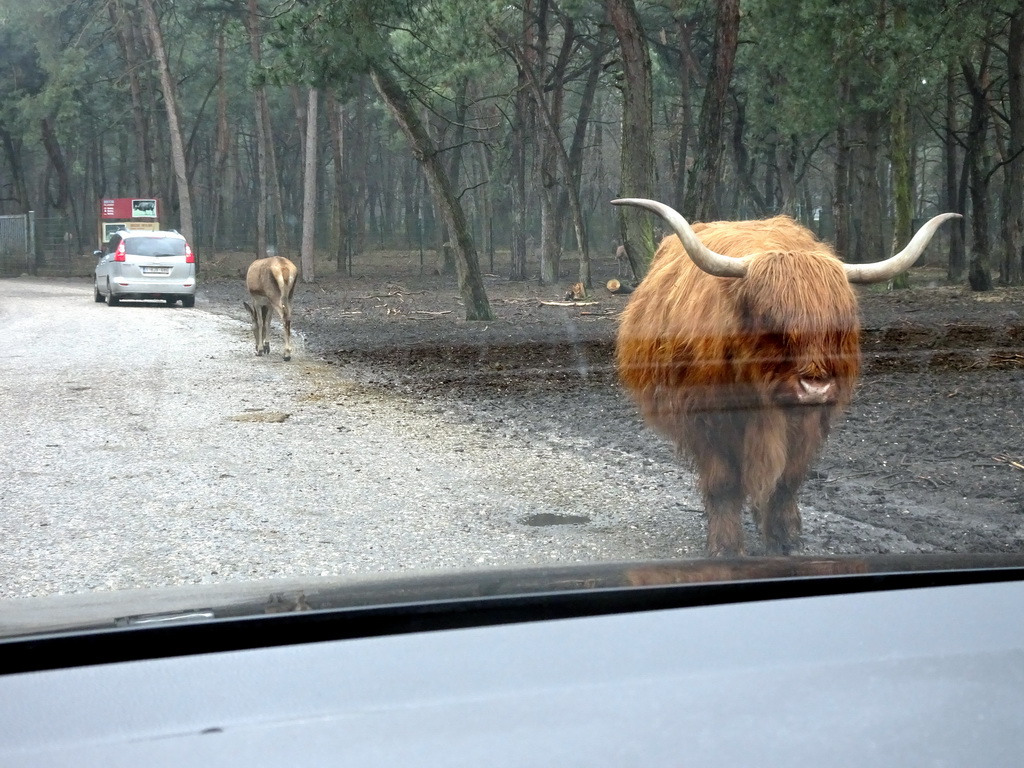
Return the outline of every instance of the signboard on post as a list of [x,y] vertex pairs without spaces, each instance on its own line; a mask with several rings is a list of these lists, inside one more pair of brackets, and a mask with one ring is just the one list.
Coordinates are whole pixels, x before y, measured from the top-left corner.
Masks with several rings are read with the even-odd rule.
[[114,219],[121,220],[132,220],[136,219],[159,220],[159,200],[150,198],[104,198],[101,202],[100,218],[108,220]]
[[101,247],[108,241],[111,234],[121,229],[160,230],[159,222],[160,208],[159,200],[154,198],[104,198],[100,200],[99,223],[99,239]]
[[112,234],[122,229],[129,230],[148,230],[153,231],[161,229],[157,222],[124,221],[116,222],[111,222],[103,221],[101,224],[101,232],[100,239],[101,243],[106,243]]

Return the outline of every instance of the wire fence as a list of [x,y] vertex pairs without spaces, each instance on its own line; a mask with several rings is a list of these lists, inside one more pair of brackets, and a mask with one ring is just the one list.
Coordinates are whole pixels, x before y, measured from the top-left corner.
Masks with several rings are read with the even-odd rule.
[[30,213],[22,215],[8,215],[0,216],[0,269],[5,275],[31,272],[33,268],[33,261],[31,257],[34,250],[33,236],[34,228],[34,214]]
[[37,218],[33,212],[26,214],[0,216],[0,276],[9,277],[25,274],[68,277],[85,276],[91,273],[94,262],[91,248],[80,246],[67,217]]

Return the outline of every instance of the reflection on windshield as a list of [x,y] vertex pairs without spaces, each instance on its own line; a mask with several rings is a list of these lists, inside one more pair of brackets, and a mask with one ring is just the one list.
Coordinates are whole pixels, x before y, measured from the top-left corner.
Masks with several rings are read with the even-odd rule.
[[141,256],[185,256],[185,241],[175,238],[151,238],[125,238],[125,246],[128,253]]
[[[459,3],[412,5],[315,0],[283,7],[257,0],[228,11],[188,0],[145,15],[130,2],[58,4],[42,11],[18,0],[0,0],[0,187],[0,313],[9,331],[4,396],[2,487],[0,598],[17,599],[169,588],[515,566],[723,557],[1020,553],[1024,539],[1024,404],[1023,111],[1017,108],[1016,27],[979,7],[912,9],[799,2],[690,3],[680,10],[626,0],[590,5]],[[166,266],[95,280],[93,250],[131,228],[181,232],[185,240],[130,236],[125,248],[136,256],[196,253],[196,305],[179,306]],[[298,266],[287,349],[278,300],[287,286],[268,270],[254,290],[244,278],[255,259],[284,256]],[[619,204],[620,198],[655,200],[666,208]],[[113,287],[134,299],[105,302]]]

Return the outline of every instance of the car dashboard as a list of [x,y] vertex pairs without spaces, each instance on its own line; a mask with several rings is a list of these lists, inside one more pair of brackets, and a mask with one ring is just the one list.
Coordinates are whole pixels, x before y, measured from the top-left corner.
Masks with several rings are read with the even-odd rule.
[[[15,765],[276,765],[443,766],[872,765],[1016,765],[1024,745],[1019,725],[1024,715],[1024,570],[1014,561],[964,569],[792,576],[733,581],[684,581],[731,567],[726,564],[610,567],[588,575],[573,568],[482,574],[483,594],[422,600],[440,581],[415,579],[405,591],[389,583],[399,602],[366,604],[372,585],[346,607],[12,637],[0,655],[1,763]],[[500,594],[501,588],[545,574],[565,589]],[[837,570],[833,565],[807,562],[799,571]],[[626,578],[641,586],[601,586]]]

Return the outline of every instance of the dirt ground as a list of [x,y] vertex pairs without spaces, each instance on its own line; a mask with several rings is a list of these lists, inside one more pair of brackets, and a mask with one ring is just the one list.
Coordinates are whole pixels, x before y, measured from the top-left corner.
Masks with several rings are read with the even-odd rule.
[[[919,268],[913,273],[911,290],[893,292],[861,287],[864,371],[852,408],[838,421],[825,451],[802,490],[801,503],[887,532],[866,542],[821,539],[822,550],[838,552],[1024,552],[1024,290],[1003,288],[981,294],[943,284],[940,271]],[[602,286],[616,273],[613,261],[595,263],[594,286],[586,300],[569,307],[541,304],[562,299],[574,277],[565,271],[558,287],[510,282],[498,273],[484,278],[496,321],[467,323],[454,279],[421,272],[417,253],[392,253],[369,265],[356,264],[353,276],[332,274],[297,289],[294,328],[304,336],[307,350],[367,386],[384,388],[504,435],[584,435],[586,442],[641,457],[651,472],[676,460],[670,447],[646,428],[617,382],[612,362],[617,319],[629,296],[611,296]],[[209,274],[204,280],[199,304],[242,315],[242,280]]]

